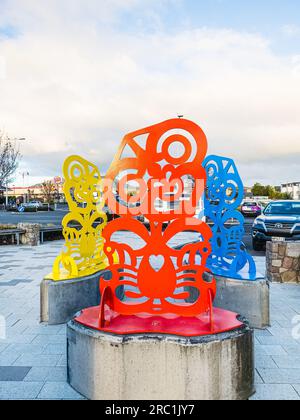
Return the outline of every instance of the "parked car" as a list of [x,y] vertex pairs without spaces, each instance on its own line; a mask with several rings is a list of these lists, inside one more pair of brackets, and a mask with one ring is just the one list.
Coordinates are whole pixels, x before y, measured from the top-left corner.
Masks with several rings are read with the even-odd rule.
[[47,212],[48,211],[53,211],[55,210],[53,205],[52,205],[48,203],[42,203],[42,205],[36,209],[40,212],[41,211]]
[[43,203],[40,201],[31,201],[28,203],[28,207],[36,207],[38,209],[42,207],[43,207]]
[[54,211],[54,207],[47,203],[43,203],[39,201],[31,201],[33,202],[25,203],[21,204],[18,208],[18,210],[20,213],[27,212],[31,212],[50,211]]
[[38,207],[35,205],[30,204],[32,203],[25,203],[21,204],[18,208],[18,210],[20,213],[29,212],[36,212],[38,211]]
[[270,203],[263,212],[255,221],[252,228],[253,249],[258,251],[263,249],[268,241],[271,241],[273,237],[285,238],[285,240],[300,240],[300,201],[276,201]]
[[244,216],[256,217],[262,214],[262,209],[259,203],[255,201],[246,201],[242,204],[241,208],[241,212],[243,215]]
[[10,204],[6,207],[6,211],[9,212],[18,212],[18,206],[14,203],[15,204]]

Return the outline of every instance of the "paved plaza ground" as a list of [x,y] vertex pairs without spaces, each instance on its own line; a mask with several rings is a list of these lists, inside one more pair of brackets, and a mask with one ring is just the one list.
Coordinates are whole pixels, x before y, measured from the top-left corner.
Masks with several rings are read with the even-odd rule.
[[[59,241],[45,244],[36,248],[8,246],[0,248],[0,399],[83,399],[67,383],[66,354],[66,326],[45,326],[39,324],[39,285],[44,276],[50,272],[54,259],[60,252],[63,242]],[[256,331],[256,382],[257,392],[253,399],[267,399],[300,400],[300,342],[293,338],[293,321],[300,323],[300,286],[271,284],[272,328],[265,331]],[[265,272],[265,257],[256,257],[259,272]],[[1,326],[5,321],[6,327],[6,337]]]

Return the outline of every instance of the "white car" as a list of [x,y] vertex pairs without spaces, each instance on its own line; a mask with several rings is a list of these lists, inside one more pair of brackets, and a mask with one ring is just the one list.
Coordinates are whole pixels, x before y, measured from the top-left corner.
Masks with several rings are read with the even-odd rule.
[[36,212],[43,207],[43,204],[39,201],[31,201],[33,202],[25,203],[21,204],[18,210],[20,213],[27,212],[25,211],[29,212],[36,211]]
[[39,208],[43,206],[42,202],[38,201],[32,201],[26,204],[27,207],[32,207]]

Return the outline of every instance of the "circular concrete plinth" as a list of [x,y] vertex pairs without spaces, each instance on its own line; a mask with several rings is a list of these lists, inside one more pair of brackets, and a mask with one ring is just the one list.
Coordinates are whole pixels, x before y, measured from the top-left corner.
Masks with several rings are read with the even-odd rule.
[[239,280],[217,276],[215,276],[217,283],[217,294],[214,301],[214,306],[220,308],[237,313],[246,318],[252,328],[259,329],[265,329],[271,326],[270,315],[270,291],[269,282],[265,279],[253,281]]
[[92,275],[63,281],[55,281],[47,279],[43,280],[40,286],[40,320],[51,325],[58,325],[63,324],[71,320],[77,312],[82,310],[84,308],[98,305],[100,301],[100,290],[99,285],[101,276],[111,275],[108,270],[102,270]]
[[254,392],[254,351],[253,332],[246,324],[240,328],[230,332],[211,336],[187,338],[177,336],[147,335],[118,336],[104,333],[87,328],[74,321],[70,321],[68,325],[68,376],[70,385],[77,391],[90,400],[225,400],[247,400]]

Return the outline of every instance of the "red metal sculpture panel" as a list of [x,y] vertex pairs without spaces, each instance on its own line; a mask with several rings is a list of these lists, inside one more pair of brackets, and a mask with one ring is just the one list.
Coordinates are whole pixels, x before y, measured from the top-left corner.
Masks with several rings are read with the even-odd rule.
[[[109,223],[103,231],[105,243],[104,251],[108,258],[112,275],[110,279],[100,279],[102,300],[100,308],[94,308],[84,311],[76,321],[94,328],[121,334],[156,331],[173,334],[194,335],[209,334],[218,330],[227,330],[240,325],[235,314],[213,309],[213,302],[216,292],[216,283],[206,267],[207,260],[211,252],[210,240],[213,234],[207,224],[195,218],[198,203],[203,195],[206,183],[206,173],[202,166],[207,150],[207,139],[201,128],[192,122],[180,119],[173,119],[126,135],[108,172],[104,191],[109,207],[121,217]],[[187,231],[196,233],[201,240],[197,243],[187,244],[181,249],[176,249],[172,244],[176,235]],[[140,246],[133,245],[125,239],[134,234]],[[149,222],[148,228],[139,219],[142,214]],[[124,241],[120,240],[120,233],[125,231]]]
[[[107,179],[111,180],[112,184],[108,186],[106,191],[109,204],[116,214],[134,216],[142,214],[154,222],[164,222],[178,218],[195,215],[196,209],[205,187],[206,174],[202,164],[207,152],[207,139],[201,128],[192,122],[180,119],[173,119],[132,133],[125,136],[107,175]],[[176,202],[182,195],[184,188],[184,183],[189,177],[196,181],[190,199],[178,208],[173,210],[169,208],[167,213],[156,207],[159,201],[166,203]],[[140,192],[136,197],[129,196],[126,188],[131,181],[139,188]],[[174,155],[175,150],[172,146],[181,146],[181,153]],[[168,196],[168,192],[175,192]]]
[[[121,285],[125,290],[125,300],[115,299],[114,310],[120,314],[133,315],[139,313],[146,313],[155,315],[173,313],[185,316],[195,316],[210,309],[210,293],[213,299],[216,291],[215,281],[209,282],[203,279],[206,261],[210,253],[210,245],[211,231],[207,225],[193,219],[175,219],[163,232],[163,223],[150,223],[150,233],[140,221],[121,218],[109,224],[103,233],[106,242],[105,249],[109,259],[112,276],[111,281],[101,281],[101,293],[109,284],[114,294]],[[203,236],[203,241],[196,244],[190,244],[178,251],[167,244],[178,232],[193,231]],[[127,245],[117,243],[112,240],[113,234],[125,229],[133,232],[141,238],[145,244],[141,249],[134,250]],[[196,265],[195,260],[198,253],[202,256],[202,265]],[[113,259],[116,252],[119,259],[119,264],[114,264]],[[198,293],[198,298],[190,303],[185,303],[192,300],[190,295],[194,295]],[[189,254],[189,262],[183,261],[187,254]],[[130,261],[126,261],[126,252],[130,257]]]

